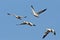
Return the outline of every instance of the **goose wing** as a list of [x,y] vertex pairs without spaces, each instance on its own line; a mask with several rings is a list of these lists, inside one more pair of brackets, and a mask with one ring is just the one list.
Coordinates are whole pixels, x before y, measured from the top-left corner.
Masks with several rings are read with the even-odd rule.
[[26,18],[28,16],[19,16],[22,18]]
[[19,25],[23,25],[28,24],[24,22]]
[[33,5],[31,5],[31,7],[33,14],[37,14],[36,13],[34,9]]
[[36,13],[39,14],[40,14],[46,11],[47,9],[48,8],[41,10],[38,12]]
[[48,34],[50,31],[48,29],[44,34],[42,38],[45,38]]
[[7,13],[7,15],[16,16],[16,14],[13,14]]
[[56,34],[55,30],[53,30],[52,28],[52,32],[55,36]]
[[29,22],[28,25],[32,26],[31,22],[30,24]]
[[56,35],[56,32],[54,30],[54,35]]
[[27,24],[31,26],[36,26],[36,25],[30,22]]

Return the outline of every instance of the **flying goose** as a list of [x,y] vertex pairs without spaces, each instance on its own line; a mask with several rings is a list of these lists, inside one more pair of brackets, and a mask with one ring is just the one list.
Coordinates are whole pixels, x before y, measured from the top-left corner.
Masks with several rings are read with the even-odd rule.
[[54,34],[55,36],[56,34],[56,33],[54,29],[47,28],[47,29],[42,38],[44,39],[50,32]]
[[7,15],[15,16],[16,18],[21,20],[22,18],[26,18],[27,16],[22,17],[24,16],[18,16],[14,14],[7,13]]
[[32,23],[27,21],[24,21],[20,24],[18,25],[27,25],[32,26],[36,26],[36,25]]
[[32,12],[36,18],[37,17],[40,16],[38,15],[46,11],[47,9],[46,7],[45,9],[38,11],[40,12],[35,12],[35,10],[32,4],[31,6]]

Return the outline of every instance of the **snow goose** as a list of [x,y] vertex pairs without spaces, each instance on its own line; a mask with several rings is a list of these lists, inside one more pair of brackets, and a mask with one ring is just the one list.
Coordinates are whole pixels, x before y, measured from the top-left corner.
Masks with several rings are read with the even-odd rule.
[[37,17],[40,16],[38,15],[46,11],[47,9],[46,7],[45,9],[38,11],[40,12],[35,12],[35,10],[32,4],[31,6],[32,12],[36,18]]
[[6,13],[9,15],[17,17],[16,18],[21,20],[22,18],[26,18],[27,16],[22,17],[24,16],[18,16],[14,14]]
[[56,34],[56,33],[54,29],[47,28],[47,29],[42,38],[45,38],[50,32],[54,34],[55,36]]
[[27,21],[24,21],[20,24],[18,25],[27,25],[32,26],[36,26],[36,25],[32,23]]

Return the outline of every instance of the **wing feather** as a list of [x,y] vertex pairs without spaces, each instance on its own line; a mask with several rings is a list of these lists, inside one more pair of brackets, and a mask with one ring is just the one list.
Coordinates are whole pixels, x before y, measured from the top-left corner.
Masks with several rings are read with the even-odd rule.
[[42,38],[45,38],[48,34],[50,31],[48,29],[43,36]]
[[46,11],[47,9],[48,8],[41,10],[38,12],[36,13],[39,14],[40,14]]

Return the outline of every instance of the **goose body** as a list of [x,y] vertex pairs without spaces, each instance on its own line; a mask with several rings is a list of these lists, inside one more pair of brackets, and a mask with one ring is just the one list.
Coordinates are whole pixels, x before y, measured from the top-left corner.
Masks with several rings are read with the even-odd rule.
[[17,17],[16,18],[21,20],[22,18],[26,18],[27,16],[22,17],[24,16],[18,16],[14,14],[6,13],[9,15]]
[[38,15],[46,11],[47,9],[48,8],[38,11],[40,12],[35,12],[35,10],[32,4],[31,6],[32,12],[35,17],[36,17],[40,16]]
[[44,34],[42,38],[45,38],[50,32],[54,34],[55,36],[56,34],[56,33],[54,29],[50,29],[48,28]]

